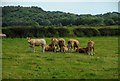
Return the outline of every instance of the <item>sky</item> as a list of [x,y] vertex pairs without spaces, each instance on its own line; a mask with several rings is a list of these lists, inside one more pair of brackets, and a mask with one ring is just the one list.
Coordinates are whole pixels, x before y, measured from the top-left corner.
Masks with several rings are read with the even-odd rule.
[[118,12],[118,0],[101,0],[97,1],[93,0],[92,1],[88,0],[71,0],[67,1],[67,0],[66,1],[60,0],[62,1],[58,0],[43,0],[45,1],[39,0],[40,1],[36,0],[27,0],[27,2],[24,0],[18,0],[20,1],[14,0],[3,0],[1,5],[4,6],[19,6],[17,5],[28,7],[33,6],[37,6],[42,8],[43,10],[48,11],[60,11],[68,13],[69,11],[69,13],[80,14],[90,14],[94,15],[99,14],[103,14],[109,12]]

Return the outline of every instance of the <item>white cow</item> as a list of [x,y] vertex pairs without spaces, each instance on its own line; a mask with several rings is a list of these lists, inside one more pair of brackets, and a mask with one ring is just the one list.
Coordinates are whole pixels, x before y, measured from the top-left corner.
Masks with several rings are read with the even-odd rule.
[[27,40],[30,45],[31,49],[32,47],[35,53],[35,46],[41,46],[42,47],[42,51],[44,54],[45,50],[46,43],[45,39],[33,39],[29,37],[27,37]]
[[0,38],[5,38],[6,36],[6,34],[0,34]]

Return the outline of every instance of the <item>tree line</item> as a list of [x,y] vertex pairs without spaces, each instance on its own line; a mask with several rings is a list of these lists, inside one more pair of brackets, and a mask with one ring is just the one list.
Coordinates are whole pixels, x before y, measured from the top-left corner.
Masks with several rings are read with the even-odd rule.
[[57,11],[44,11],[42,8],[34,6],[29,7],[15,6],[6,6],[2,7],[2,27],[13,26],[39,26],[37,27],[42,26],[76,26],[83,25],[87,26],[85,25],[92,26],[105,26],[116,25],[120,25],[120,13],[118,12],[110,12],[102,14],[94,15],[88,14],[80,15],[76,14],[68,13]]

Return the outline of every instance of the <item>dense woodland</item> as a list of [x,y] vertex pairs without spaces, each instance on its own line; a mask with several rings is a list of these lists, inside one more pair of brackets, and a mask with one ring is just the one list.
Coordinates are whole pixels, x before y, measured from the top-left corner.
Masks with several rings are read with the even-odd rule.
[[[6,37],[13,37],[11,38],[18,37],[28,37],[26,36],[35,37],[80,37],[89,36],[87,37],[96,36],[120,36],[120,29],[118,29],[118,25],[120,25],[120,21],[119,23],[120,17],[120,13],[116,12],[110,12],[103,14],[94,15],[88,14],[80,15],[76,14],[68,13],[57,11],[45,11],[42,9],[38,7],[33,6],[31,7],[13,6],[6,6],[2,7],[2,33],[4,33],[8,36]],[[111,28],[107,26],[112,26],[112,28]]]
[[120,21],[119,23],[120,17],[120,13],[116,12],[110,12],[103,14],[94,15],[88,14],[80,15],[76,14],[68,13],[57,11],[44,11],[42,8],[33,6],[31,7],[14,6],[5,6],[3,7],[2,8],[2,27],[11,26],[36,26],[34,25],[39,26],[74,26],[83,25],[87,26],[85,25],[92,26],[101,26],[116,25],[120,25]]

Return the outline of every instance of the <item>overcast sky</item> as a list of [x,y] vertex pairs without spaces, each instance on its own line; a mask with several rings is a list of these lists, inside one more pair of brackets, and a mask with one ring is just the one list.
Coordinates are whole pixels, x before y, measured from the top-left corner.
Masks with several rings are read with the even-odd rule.
[[42,8],[43,10],[48,11],[60,11],[72,13],[77,14],[93,14],[93,15],[97,14],[101,14],[109,12],[114,12],[112,11],[118,12],[118,1],[120,0],[97,0],[99,1],[94,0],[90,1],[91,0],[68,0],[70,1],[64,0],[65,1],[61,0],[26,0],[28,1],[24,0],[2,0],[2,4],[0,5],[5,6],[19,6],[17,5],[24,6],[37,6]]

